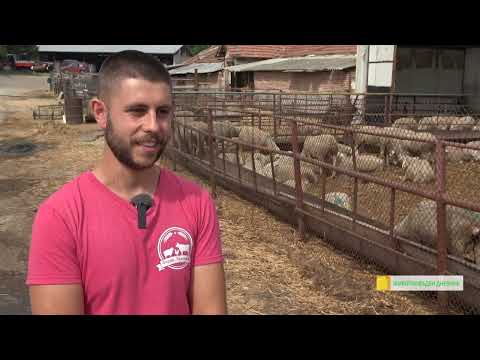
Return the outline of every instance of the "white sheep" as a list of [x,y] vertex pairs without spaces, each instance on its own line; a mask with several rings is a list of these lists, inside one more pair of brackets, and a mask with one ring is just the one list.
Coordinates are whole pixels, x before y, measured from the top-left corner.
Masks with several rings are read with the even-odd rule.
[[[264,170],[262,169],[266,166],[263,163],[263,159],[262,157],[263,155],[259,153],[255,153],[254,156],[255,171],[257,174],[264,175]],[[253,171],[253,165],[251,157],[252,156],[248,156],[245,161],[243,167],[249,170]]]
[[471,142],[468,142],[467,145],[469,146],[473,146],[478,147],[478,150],[472,149],[463,149],[465,154],[466,158],[470,160],[470,159],[476,161],[480,161],[480,141],[475,141]]
[[398,165],[400,162],[400,154],[412,156],[412,155],[417,156],[432,163],[434,160],[433,152],[435,151],[435,137],[429,133],[419,133],[409,130],[404,129],[402,135],[403,136],[409,138],[410,140],[391,138],[388,143],[389,152],[388,153],[387,160],[394,165]]
[[[373,155],[365,155],[356,153],[356,170],[360,172],[373,172],[383,167],[383,160]],[[353,156],[349,156],[342,153],[339,153],[337,157],[337,161],[335,165],[340,168],[348,170],[354,170],[353,161]]]
[[456,122],[457,117],[453,116],[435,116],[431,117],[426,117],[422,118],[419,122],[418,131],[442,130],[449,130],[450,126]]
[[405,169],[405,174],[401,181],[411,180],[412,182],[419,183],[429,183],[435,181],[435,174],[433,169],[430,163],[426,160],[417,158],[402,154],[400,154],[400,160],[402,164],[402,169]]
[[[385,157],[386,151],[392,147],[392,142],[396,140],[390,136],[404,136],[408,133],[415,134],[415,132],[406,129],[390,127],[364,126],[357,126],[353,129],[370,132],[372,134],[366,134],[354,132],[353,138],[355,142],[355,149],[358,150],[361,145],[369,145],[379,147],[380,151],[380,155],[383,160]],[[388,156],[387,158],[387,165],[388,163]]]
[[[305,157],[314,159],[332,164],[336,163],[336,158],[338,151],[338,145],[337,141],[333,135],[324,135],[312,136],[307,136],[305,139],[303,149],[301,154]],[[315,167],[317,174],[320,170],[320,167]],[[332,175],[334,177],[334,171]]]
[[392,126],[392,127],[397,128],[399,128],[411,130],[415,130],[418,128],[418,124],[415,118],[411,117],[404,117],[397,119]]
[[469,158],[468,153],[464,151],[468,149],[456,148],[458,147],[447,146],[445,150],[445,156],[447,161],[450,162],[458,163],[462,163],[468,160]]
[[[232,153],[225,153],[225,161],[231,162],[236,164],[237,161],[236,154]],[[218,158],[223,159],[223,154],[220,153],[218,156]]]
[[[480,223],[478,215],[480,214],[456,207],[451,206],[447,206],[446,217],[447,242],[447,249],[448,253],[462,258],[469,254],[473,253],[475,263],[480,264]],[[413,212],[406,216],[394,229],[395,234],[436,249],[437,233],[436,203],[431,200],[422,200],[416,207]]]
[[338,152],[347,155],[352,155],[352,147],[350,146],[339,143],[338,144]]
[[473,130],[472,129],[476,123],[476,121],[473,117],[469,116],[465,116],[465,117],[456,118],[454,122],[450,127],[450,130],[454,131],[471,130]]
[[[253,146],[259,146],[267,148],[270,150],[274,150],[279,151],[280,149],[276,144],[273,139],[268,133],[257,128],[246,126],[240,128],[239,136],[239,140]],[[245,163],[245,151],[253,148],[249,146],[239,145],[239,150],[240,156],[242,163]]]
[[[284,155],[280,155],[278,159],[274,163],[274,168],[275,180],[280,183],[283,183],[289,180],[294,179],[294,160],[292,157]],[[300,163],[300,169],[301,177],[307,181],[312,184],[318,184],[318,177],[314,170],[314,168],[312,165],[305,163]],[[263,173],[269,177],[273,177],[272,172],[271,164],[268,164],[263,167]]]

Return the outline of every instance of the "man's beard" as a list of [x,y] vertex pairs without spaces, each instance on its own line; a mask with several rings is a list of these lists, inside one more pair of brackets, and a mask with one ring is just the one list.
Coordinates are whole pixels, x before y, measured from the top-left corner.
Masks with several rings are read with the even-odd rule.
[[[105,131],[105,141],[118,161],[127,167],[134,170],[142,170],[150,168],[158,161],[165,149],[169,139],[170,138],[157,135],[158,134],[149,133],[142,137],[126,141],[120,138],[114,131],[110,112],[107,115],[107,125]],[[135,161],[133,154],[133,146],[144,143],[148,143],[149,142],[154,142],[160,146],[158,152],[147,161]]]

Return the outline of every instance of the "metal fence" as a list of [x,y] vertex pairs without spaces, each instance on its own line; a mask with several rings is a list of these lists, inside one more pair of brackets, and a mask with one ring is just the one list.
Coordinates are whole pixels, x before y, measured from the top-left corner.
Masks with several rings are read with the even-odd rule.
[[[446,297],[446,293],[438,293],[438,299],[443,306],[449,301],[461,304],[468,311],[480,312],[480,207],[479,203],[480,151],[480,130],[479,115],[470,108],[464,95],[439,96],[424,94],[361,94],[339,93],[301,94],[296,93],[239,91],[219,92],[197,87],[197,91],[176,88],[173,93],[177,111],[172,124],[173,137],[168,152],[176,167],[177,162],[210,179],[213,195],[217,184],[222,184],[254,202],[261,204],[298,227],[297,235],[301,240],[309,233],[314,233],[338,247],[379,266],[394,274],[426,275],[433,274],[458,274],[464,276],[464,291]],[[71,77],[54,73],[51,90],[68,89],[71,82],[70,96],[82,97],[85,103],[96,94],[96,75]]]
[[[306,233],[313,232],[341,248],[384,267],[393,273],[416,275],[441,274],[459,274],[464,276],[464,292],[449,295],[451,302],[461,303],[466,309],[479,312],[480,306],[480,210],[477,180],[480,173],[480,142],[470,142],[479,138],[477,114],[460,112],[460,105],[450,107],[447,113],[438,100],[429,102],[430,108],[412,113],[400,114],[392,107],[377,112],[370,110],[369,116],[382,120],[369,125],[364,106],[372,95],[327,94],[301,96],[280,94],[175,92],[177,111],[172,125],[174,134],[170,154],[175,163],[180,162],[191,169],[210,178],[213,193],[219,183],[268,208],[298,226],[298,235],[302,240]],[[446,293],[439,293],[439,300],[444,306],[447,301]],[[427,124],[431,127],[419,130],[420,126]]]

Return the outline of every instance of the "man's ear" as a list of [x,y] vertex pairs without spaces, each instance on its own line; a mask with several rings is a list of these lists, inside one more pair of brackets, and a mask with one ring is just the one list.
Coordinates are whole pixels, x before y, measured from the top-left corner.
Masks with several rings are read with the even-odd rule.
[[102,129],[105,129],[107,125],[107,118],[108,110],[104,102],[95,97],[90,102],[90,108],[93,115],[94,115],[97,122]]

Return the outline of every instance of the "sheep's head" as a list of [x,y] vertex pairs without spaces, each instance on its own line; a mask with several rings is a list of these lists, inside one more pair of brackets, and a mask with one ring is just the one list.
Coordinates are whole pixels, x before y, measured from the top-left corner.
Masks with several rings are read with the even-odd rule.
[[474,244],[480,244],[480,228],[478,227],[474,227],[472,230],[472,232],[471,239]]

